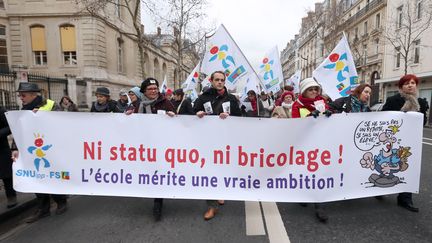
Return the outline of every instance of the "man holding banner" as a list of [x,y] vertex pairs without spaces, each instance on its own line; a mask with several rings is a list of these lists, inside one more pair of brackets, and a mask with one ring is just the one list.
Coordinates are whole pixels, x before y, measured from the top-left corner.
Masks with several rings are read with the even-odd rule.
[[[225,74],[221,71],[214,71],[211,75],[209,80],[212,86],[196,99],[194,106],[194,110],[199,118],[202,118],[206,115],[218,115],[222,119],[226,119],[229,115],[236,116],[241,116],[241,113],[237,99],[234,95],[228,93],[225,83],[226,78]],[[205,214],[204,217],[205,220],[209,220],[214,217],[218,209],[218,204],[224,204],[223,200],[207,200],[208,209]]]
[[[41,95],[37,95],[41,90],[36,83],[21,82],[17,91],[18,95],[22,102],[22,110],[31,110],[35,112],[40,110],[45,111],[55,111],[60,109],[58,105],[53,101],[49,99],[44,99]],[[35,193],[38,201],[38,208],[34,215],[30,217],[25,221],[28,223],[32,223],[44,217],[50,216],[51,196],[57,204],[56,214],[59,215],[67,211],[67,199],[66,195],[45,194]],[[43,158],[44,153],[43,151],[49,149],[48,145],[43,146],[43,139],[40,137],[36,137],[34,143],[38,147],[29,147],[29,152],[34,151],[39,157],[33,161],[37,170],[44,165],[45,168],[50,167],[49,162]],[[19,154],[14,142],[12,148],[12,158],[15,162]]]

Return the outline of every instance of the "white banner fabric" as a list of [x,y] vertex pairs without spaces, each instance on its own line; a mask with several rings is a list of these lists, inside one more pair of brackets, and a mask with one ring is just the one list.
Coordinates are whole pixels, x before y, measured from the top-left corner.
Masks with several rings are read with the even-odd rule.
[[327,117],[293,119],[268,119],[229,117],[223,120],[216,116],[207,116],[201,119],[195,116],[178,116],[134,114],[128,116],[123,114],[11,111],[6,114],[20,153],[19,158],[14,164],[14,188],[21,192],[166,198],[213,199],[290,202],[322,202],[374,196],[402,192],[418,192],[419,187],[422,147],[422,126],[423,116],[419,113],[387,112],[344,114],[337,114]]

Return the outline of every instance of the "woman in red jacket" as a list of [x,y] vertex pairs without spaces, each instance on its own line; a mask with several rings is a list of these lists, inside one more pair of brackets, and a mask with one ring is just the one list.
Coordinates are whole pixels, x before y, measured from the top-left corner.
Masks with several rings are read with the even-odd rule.
[[[298,98],[294,103],[292,107],[292,118],[302,118],[310,116],[317,118],[321,112],[328,117],[332,114],[328,109],[329,107],[327,103],[321,95],[321,88],[319,84],[312,78],[307,78],[300,82],[300,94]],[[315,214],[319,221],[324,223],[328,221],[328,216],[321,204],[314,203]],[[307,204],[302,203],[301,206],[306,206]]]
[[311,116],[317,117],[321,113],[325,114],[325,115],[330,117],[331,113],[328,109],[329,107],[325,99],[320,95],[321,91],[321,86],[312,78],[307,78],[300,82],[300,94],[298,98],[294,103],[292,107],[292,118],[301,118]]

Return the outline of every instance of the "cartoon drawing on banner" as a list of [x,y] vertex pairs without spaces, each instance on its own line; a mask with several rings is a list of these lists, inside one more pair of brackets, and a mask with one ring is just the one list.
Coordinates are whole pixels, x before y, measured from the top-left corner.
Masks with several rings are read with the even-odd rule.
[[396,175],[407,170],[409,166],[408,158],[411,156],[410,147],[402,145],[401,139],[398,139],[398,134],[403,124],[403,120],[388,120],[386,121],[364,121],[360,123],[355,131],[354,138],[355,144],[358,149],[365,152],[359,162],[361,166],[366,169],[369,169],[375,172],[370,175],[366,184],[372,184],[372,187],[392,187],[400,183],[406,183],[404,180]]
[[241,64],[238,68],[237,66],[233,57],[233,56],[229,55],[229,49],[228,45],[224,44],[219,47],[215,45],[211,47],[209,51],[212,55],[212,57],[208,60],[211,62],[217,60],[221,61],[223,68],[225,69],[224,72],[226,76],[228,81],[234,85],[237,81],[240,76],[246,72],[246,69]]
[[34,151],[35,153],[33,154],[37,157],[34,160],[34,164],[37,171],[39,171],[40,164],[40,160],[44,162],[44,168],[48,168],[50,167],[50,163],[45,157],[46,153],[45,155],[44,151],[48,151],[52,146],[53,145],[47,145],[43,146],[44,142],[43,137],[43,135],[38,134],[34,134],[35,138],[34,143],[35,146],[29,146],[27,150],[32,155]]

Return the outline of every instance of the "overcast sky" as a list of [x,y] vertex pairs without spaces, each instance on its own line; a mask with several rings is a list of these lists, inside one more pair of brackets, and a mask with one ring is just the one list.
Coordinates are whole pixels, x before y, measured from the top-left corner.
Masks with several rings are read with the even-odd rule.
[[[213,21],[208,21],[218,25],[223,23],[248,59],[256,69],[259,64],[261,59],[273,46],[277,45],[280,52],[286,47],[286,45],[299,31],[302,17],[306,16],[306,9],[314,9],[314,3],[322,1],[314,0],[208,0],[210,6],[207,15]],[[143,14],[143,23],[145,26],[145,32],[148,33],[156,32],[156,25],[151,18]]]

